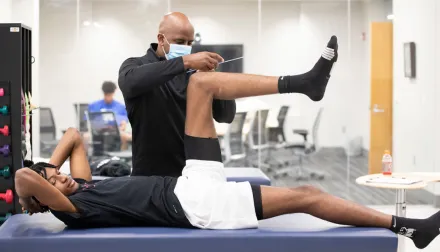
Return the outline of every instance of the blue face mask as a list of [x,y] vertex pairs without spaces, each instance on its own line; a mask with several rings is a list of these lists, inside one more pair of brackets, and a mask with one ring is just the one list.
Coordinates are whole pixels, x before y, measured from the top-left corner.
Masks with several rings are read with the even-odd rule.
[[162,47],[163,50],[165,54],[165,56],[168,60],[179,57],[191,54],[192,47],[191,46],[175,44],[170,44],[164,35],[164,37],[165,39],[170,46],[170,49],[168,55],[166,52],[164,48]]

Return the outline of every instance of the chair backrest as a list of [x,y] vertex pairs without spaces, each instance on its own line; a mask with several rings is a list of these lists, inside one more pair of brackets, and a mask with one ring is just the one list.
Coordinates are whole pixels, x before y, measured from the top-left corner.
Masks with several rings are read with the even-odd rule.
[[287,116],[289,110],[289,106],[282,106],[279,111],[277,118],[278,122],[278,126],[276,129],[272,129],[274,136],[272,136],[272,140],[270,141],[277,142],[285,142],[286,140],[286,138],[284,132],[284,127]]
[[56,126],[54,120],[53,114],[51,108],[47,107],[40,107],[38,110],[39,115],[40,119],[40,140],[43,141],[49,141],[56,140]]
[[[254,147],[263,146],[268,144],[268,130],[266,126],[267,118],[268,118],[269,110],[261,110],[257,111],[253,120],[249,134],[250,134],[249,143],[250,148]],[[259,130],[259,126],[260,128],[260,133]]]
[[226,160],[229,160],[232,155],[244,154],[245,152],[242,136],[243,129],[247,113],[245,112],[239,112],[235,115],[234,119],[229,126],[227,131],[224,137],[224,149]]
[[319,146],[318,135],[318,131],[322,114],[323,110],[323,108],[321,107],[318,112],[312,129],[313,145],[315,149],[316,150],[317,150]]
[[121,142],[119,128],[114,113],[110,111],[103,112],[86,112],[88,127],[91,133],[93,149],[93,156],[100,156],[105,154],[105,152],[112,152],[121,150]]
[[89,104],[85,103],[76,103],[75,102],[74,107],[76,114],[77,122],[77,126],[79,123],[79,131],[82,132],[87,132],[88,130],[88,125],[87,120],[86,113],[88,110],[88,108]]
[[282,106],[280,109],[279,113],[277,117],[278,122],[279,126],[279,127],[283,128],[285,123],[285,119],[286,119],[289,108],[289,106]]

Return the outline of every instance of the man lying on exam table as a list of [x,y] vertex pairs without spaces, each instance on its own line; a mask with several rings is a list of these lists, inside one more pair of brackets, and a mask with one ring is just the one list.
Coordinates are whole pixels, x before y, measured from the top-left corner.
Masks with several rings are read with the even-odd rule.
[[[260,220],[292,213],[306,213],[333,223],[363,227],[382,227],[411,239],[418,248],[425,248],[439,234],[440,224],[440,211],[427,219],[412,219],[388,215],[372,209],[330,195],[310,186],[303,186],[296,188],[286,188],[252,185],[248,182],[227,182],[221,158],[220,146],[215,131],[212,115],[212,99],[234,99],[261,95],[283,93],[302,93],[317,102],[323,98],[330,76],[330,72],[337,59],[337,39],[333,36],[328,43],[322,55],[311,71],[300,75],[290,75],[277,77],[211,72],[202,72],[192,75],[187,92],[187,111],[184,142],[186,165],[180,177],[143,176],[119,177],[93,182],[83,143],[79,134],[75,129],[68,129],[54,151],[49,163],[37,163],[18,170],[15,175],[16,189],[20,204],[31,213],[49,211],[68,226],[75,228],[138,226],[155,226],[212,229],[234,229],[257,228]],[[71,177],[61,174],[58,169],[70,157]]]

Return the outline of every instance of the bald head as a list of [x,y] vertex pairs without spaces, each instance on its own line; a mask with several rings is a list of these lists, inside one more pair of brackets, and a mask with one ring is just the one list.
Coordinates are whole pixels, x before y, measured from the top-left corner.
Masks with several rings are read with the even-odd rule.
[[159,26],[158,37],[157,35],[159,45],[157,51],[160,56],[163,56],[163,51],[162,46],[168,53],[169,49],[169,44],[191,45],[194,40],[194,28],[187,16],[185,14],[178,12],[172,12],[165,15],[162,19]]

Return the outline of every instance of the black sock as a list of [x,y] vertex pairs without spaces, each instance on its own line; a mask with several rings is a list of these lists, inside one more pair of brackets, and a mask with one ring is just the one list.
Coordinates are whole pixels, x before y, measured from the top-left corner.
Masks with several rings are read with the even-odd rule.
[[422,249],[429,245],[431,241],[435,239],[440,232],[440,211],[426,219],[413,219],[393,216],[393,222],[390,230],[397,234],[407,237],[413,240],[414,243],[417,248]]
[[299,75],[281,76],[278,81],[278,87],[279,93],[301,93],[306,95],[314,101],[319,101],[323,98],[330,75],[333,64],[337,61],[338,55],[338,49],[337,38],[336,36],[332,36],[324,52],[318,61],[313,68],[309,72]]

